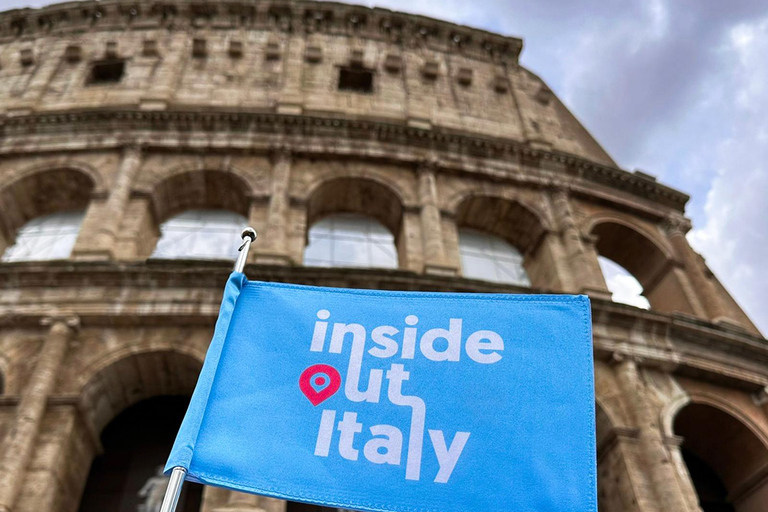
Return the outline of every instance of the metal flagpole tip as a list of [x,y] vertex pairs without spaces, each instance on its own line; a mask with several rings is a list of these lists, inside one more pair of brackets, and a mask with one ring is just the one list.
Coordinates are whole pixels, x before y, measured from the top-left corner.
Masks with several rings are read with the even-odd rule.
[[257,234],[256,230],[250,227],[246,227],[243,231],[241,235],[241,238],[246,239],[244,238],[248,237],[252,240],[250,241],[254,241],[256,240],[258,235]]

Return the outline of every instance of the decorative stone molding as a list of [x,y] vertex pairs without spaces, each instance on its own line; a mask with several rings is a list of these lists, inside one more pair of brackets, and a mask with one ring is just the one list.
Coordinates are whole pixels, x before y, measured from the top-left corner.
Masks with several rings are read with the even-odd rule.
[[633,427],[613,427],[606,435],[602,437],[596,447],[598,463],[617,446],[623,441],[636,443],[640,435],[640,429]]
[[269,135],[317,137],[329,140],[373,140],[418,148],[426,148],[449,155],[461,154],[472,157],[510,161],[518,160],[535,161],[539,165],[556,164],[565,175],[612,187],[676,210],[682,213],[690,196],[661,184],[641,179],[624,170],[595,163],[567,153],[533,149],[517,141],[472,135],[446,129],[424,128],[366,120],[287,115],[250,112],[222,112],[94,110],[59,113],[29,114],[0,118],[0,153],[4,139],[28,136],[79,133],[110,133],[116,130],[166,133],[176,131],[188,134],[194,132],[244,134],[256,133]]
[[752,395],[753,400],[755,404],[761,407],[768,404],[768,385],[758,391]]
[[670,215],[665,218],[662,227],[669,237],[678,236],[684,236],[692,227],[691,221],[681,215]]

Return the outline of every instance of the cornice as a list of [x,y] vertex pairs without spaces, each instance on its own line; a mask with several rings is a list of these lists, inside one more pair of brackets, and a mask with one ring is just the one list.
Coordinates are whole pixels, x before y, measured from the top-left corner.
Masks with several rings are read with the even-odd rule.
[[195,28],[224,29],[258,29],[292,33],[324,33],[390,41],[394,44],[459,53],[476,58],[498,62],[517,63],[522,47],[522,40],[430,18],[383,9],[337,3],[294,0],[220,0],[213,2],[198,0],[114,0],[92,1],[60,3],[40,9],[19,9],[0,13],[0,39],[9,39],[98,30],[162,28],[180,30]]
[[99,109],[92,110],[40,113],[0,118],[0,150],[5,141],[14,140],[5,149],[5,153],[22,146],[19,141],[27,137],[74,133],[119,134],[134,133],[133,140],[146,139],[140,141],[149,149],[158,138],[149,135],[159,132],[184,134],[187,139],[195,134],[245,136],[258,134],[260,138],[273,137],[285,145],[292,138],[333,141],[345,140],[351,143],[362,141],[398,145],[429,153],[438,153],[504,161],[514,161],[541,168],[549,168],[566,176],[607,186],[683,212],[689,196],[659,183],[620,169],[600,164],[563,152],[532,148],[525,143],[507,139],[480,136],[438,127],[426,129],[371,120],[305,115],[290,115],[265,112],[203,111],[169,110],[161,111]]
[[[59,314],[78,315],[83,329],[107,327],[185,326],[210,328],[215,320],[223,287],[232,267],[230,261],[149,260],[145,262],[89,262],[67,261],[8,263],[0,265],[0,328],[39,329],[40,320],[55,311]],[[618,354],[636,358],[640,364],[672,373],[695,377],[753,392],[768,386],[768,342],[762,337],[745,332],[726,328],[700,319],[639,309],[592,297],[595,358],[609,361]],[[445,276],[421,274],[400,270],[293,267],[250,264],[245,269],[250,279],[322,286],[341,286],[368,289],[485,293],[548,293],[544,290]],[[190,289],[189,300],[180,300],[179,291]],[[84,288],[101,289],[103,293],[81,294]],[[49,291],[46,301],[40,302],[39,290]],[[621,332],[631,331],[636,340],[630,340]],[[152,296],[152,307],[147,307],[146,294]]]

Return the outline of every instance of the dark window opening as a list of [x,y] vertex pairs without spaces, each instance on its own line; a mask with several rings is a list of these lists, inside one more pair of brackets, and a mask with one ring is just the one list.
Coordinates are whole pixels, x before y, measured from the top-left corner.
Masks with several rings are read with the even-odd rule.
[[373,72],[360,68],[361,69],[349,68],[340,68],[338,90],[345,90],[355,92],[368,94],[373,92]]
[[681,452],[700,502],[703,512],[734,512],[735,508],[728,501],[727,497],[728,493],[726,488],[719,476],[714,471],[714,470],[692,452],[683,446]]
[[[131,406],[115,418],[103,431],[101,437],[104,453],[94,458],[78,512],[134,512],[144,510],[158,510],[169,479],[161,473],[189,403],[189,398],[182,396],[163,396],[148,399]],[[202,485],[186,482],[176,512],[199,512],[202,501]]]
[[88,81],[88,85],[108,84],[119,83],[122,79],[125,69],[125,61],[121,60],[116,60],[112,61],[107,61],[97,62],[93,64]]

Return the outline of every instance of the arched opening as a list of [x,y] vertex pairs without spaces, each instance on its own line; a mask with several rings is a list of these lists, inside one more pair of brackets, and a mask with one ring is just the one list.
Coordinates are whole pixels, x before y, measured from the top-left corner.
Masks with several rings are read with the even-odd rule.
[[[626,286],[630,281],[625,277],[616,277],[623,275],[622,269],[634,277],[641,287],[643,296],[647,299],[649,306],[658,311],[677,311],[691,314],[693,310],[681,284],[676,268],[671,259],[657,244],[637,230],[621,223],[612,221],[605,221],[597,224],[592,228],[591,234],[596,237],[596,248],[598,255],[616,264],[606,271],[603,259],[601,264],[607,284],[612,280],[614,285],[618,282],[625,286],[617,292],[610,290],[620,298],[627,291]],[[635,297],[633,305],[640,307],[641,301]]]
[[34,173],[12,183],[0,191],[0,233],[5,241],[0,241],[0,250],[3,250],[3,261],[42,260],[68,258],[74,244],[85,210],[89,203],[95,185],[93,179],[84,172],[73,169],[58,169]]
[[[81,484],[85,490],[82,496],[80,512],[103,511],[133,512],[157,509],[137,507],[157,498],[166,478],[157,474],[158,467],[166,461],[195,385],[202,365],[200,358],[172,349],[157,350],[115,355],[96,372],[84,371],[89,377],[83,383],[79,398],[91,431],[101,433],[102,454],[93,459],[88,479]],[[199,510],[199,489],[193,490],[188,498],[189,505],[186,511]],[[83,478],[88,467],[81,466],[82,472]]]
[[472,196],[465,199],[459,204],[456,214],[456,223],[459,230],[459,246],[462,265],[463,276],[493,281],[528,286],[533,282],[537,286],[555,288],[545,275],[545,257],[541,254],[540,247],[545,230],[538,216],[519,202],[487,196]]
[[151,257],[171,259],[235,259],[241,240],[240,236],[243,228],[248,224],[247,219],[250,201],[248,184],[234,173],[219,171],[192,171],[177,174],[162,181],[152,193],[152,207],[159,226],[159,235]]
[[24,224],[17,232],[14,244],[7,247],[2,256],[2,261],[6,262],[23,261],[42,261],[68,258],[75,244],[85,212],[80,210],[76,211],[60,212],[38,217]]
[[333,267],[398,268],[398,254],[392,233],[382,224],[373,218],[355,214],[344,213],[330,215],[313,224],[308,233],[308,241],[304,255],[304,264],[308,266]]
[[469,228],[460,228],[459,233],[459,248],[463,277],[526,286],[531,284],[523,264],[523,257],[517,249],[501,237]]
[[241,234],[248,222],[246,218],[239,214],[223,210],[209,210],[196,209],[186,211],[167,220],[160,227],[160,236],[152,256],[153,258],[174,259],[236,259],[239,247],[242,243]]
[[304,260],[306,265],[395,268],[404,260],[405,242],[400,235],[402,222],[403,206],[397,195],[388,187],[372,180],[353,178],[337,178],[324,183],[318,187],[309,199],[307,210],[307,243]]
[[613,302],[631,305],[643,309],[650,309],[650,304],[647,299],[643,294],[643,287],[631,273],[618,264],[603,256],[599,256],[598,261],[608,288],[612,295]]
[[[168,479],[162,475],[162,468],[168,456],[190,399],[185,396],[163,396],[144,400],[128,408],[111,421],[102,432],[100,440],[105,451],[93,460],[78,512],[120,512],[155,511],[159,509]],[[183,487],[182,494],[176,510],[180,512],[199,512],[201,503],[202,485],[187,482]]]
[[683,438],[681,453],[703,512],[751,512],[764,511],[768,500],[768,448],[749,427],[729,413],[707,404],[692,403],[682,408],[674,420],[674,433]]

